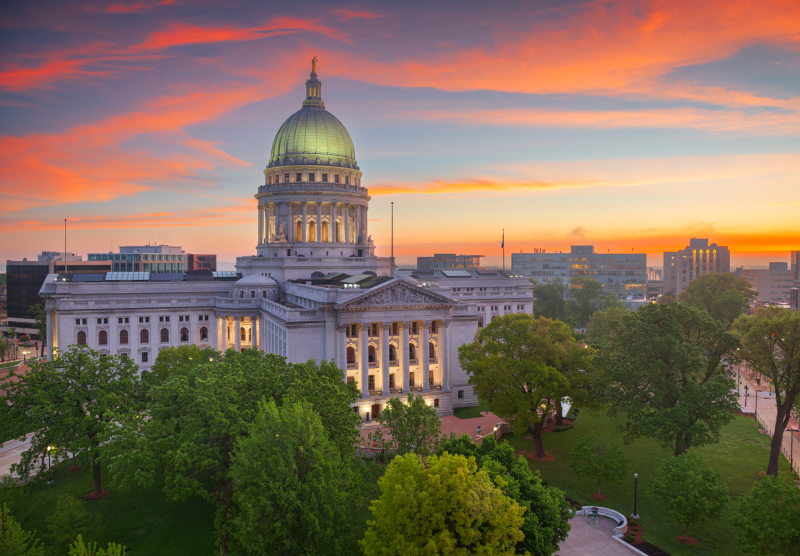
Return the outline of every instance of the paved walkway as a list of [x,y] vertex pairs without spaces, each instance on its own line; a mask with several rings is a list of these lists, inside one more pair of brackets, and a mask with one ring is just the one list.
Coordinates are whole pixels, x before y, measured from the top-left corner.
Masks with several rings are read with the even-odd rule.
[[[776,403],[768,388],[769,380],[763,381],[759,386],[755,376],[751,376],[746,367],[742,365],[733,369],[740,375],[739,402],[742,410],[747,413],[757,413],[759,420],[766,428],[767,434],[772,435],[777,415]],[[797,458],[793,462],[794,468],[800,472],[800,432],[793,432],[786,430],[784,434],[782,450],[787,460],[791,460],[794,452]],[[787,429],[800,429],[800,424],[797,419],[791,419]],[[746,383],[749,387],[746,397],[744,387]]]
[[6,442],[0,449],[0,477],[9,474],[11,465],[20,461],[21,454],[29,448],[29,439],[23,442],[17,441]]
[[[476,439],[477,427],[481,426],[483,436],[485,436],[493,431],[495,426],[504,421],[490,412],[484,412],[481,417],[466,419],[461,419],[453,415],[442,417],[441,429],[441,433],[448,436],[453,432],[459,437],[464,434],[468,434],[475,442],[479,442],[483,440]],[[380,428],[384,435],[388,436],[386,429],[375,424],[371,424],[364,427],[361,432],[362,438],[366,440],[369,434],[373,433]]]
[[557,555],[564,556],[632,556],[637,553],[612,538],[613,530],[617,525],[612,519],[600,517],[596,528],[591,525],[591,518],[582,516],[576,516],[570,522],[572,528],[566,540],[560,546]]

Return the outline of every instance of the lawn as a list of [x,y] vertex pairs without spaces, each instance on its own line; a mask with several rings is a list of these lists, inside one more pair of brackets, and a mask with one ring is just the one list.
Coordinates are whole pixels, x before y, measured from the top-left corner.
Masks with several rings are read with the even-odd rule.
[[[543,434],[545,450],[556,456],[553,462],[529,461],[532,469],[537,469],[550,484],[566,491],[567,496],[587,506],[596,505],[612,508],[628,516],[633,512],[634,487],[633,473],[639,473],[637,510],[645,530],[644,540],[661,548],[673,556],[686,555],[700,555],[737,556],[743,554],[735,540],[736,530],[728,521],[738,505],[739,498],[749,492],[757,478],[757,471],[765,471],[768,462],[770,437],[759,433],[754,419],[739,416],[722,430],[720,444],[690,450],[703,456],[708,466],[721,473],[730,493],[730,505],[723,518],[690,527],[690,535],[701,540],[696,546],[686,546],[674,539],[683,533],[683,527],[671,521],[659,506],[658,502],[647,495],[647,490],[654,472],[664,458],[673,456],[654,440],[640,439],[627,446],[617,441],[631,464],[630,479],[619,485],[604,484],[601,491],[609,497],[605,500],[596,502],[588,496],[598,489],[593,479],[578,479],[567,465],[570,458],[569,454],[580,435],[609,433],[616,436],[615,426],[625,422],[625,414],[613,419],[604,415],[594,417],[583,411],[578,417],[575,428],[564,432]],[[533,441],[511,435],[502,437],[517,450],[534,451]],[[781,457],[781,470],[789,471],[789,463]]]
[[[111,484],[107,474],[102,487],[110,493],[100,500],[83,502],[90,511],[100,515],[105,529],[98,541],[99,545],[106,546],[109,541],[120,543],[131,549],[131,554],[154,556],[183,556],[213,555],[219,553],[215,546],[214,521],[215,507],[196,496],[184,502],[167,502],[162,490],[164,485],[163,478],[157,479],[153,487],[148,489],[136,488],[123,492]],[[91,476],[84,472],[70,474],[65,471],[66,464],[57,470],[54,484],[38,487],[30,497],[24,497],[20,507],[16,505],[11,508],[12,514],[20,520],[24,529],[38,531],[38,538],[44,540],[43,535],[47,530],[45,518],[53,513],[57,499],[67,493],[82,498],[93,489]],[[376,484],[386,468],[370,462],[362,468],[366,484],[366,495],[369,499],[376,498],[379,494]],[[366,529],[366,520],[372,517],[367,504],[355,513],[358,522],[362,524],[359,539]],[[3,497],[0,492],[0,504]]]
[[479,405],[470,407],[455,408],[453,412],[454,416],[463,419],[467,419],[471,418],[480,417],[482,412],[488,411],[488,407],[484,401],[479,400]]

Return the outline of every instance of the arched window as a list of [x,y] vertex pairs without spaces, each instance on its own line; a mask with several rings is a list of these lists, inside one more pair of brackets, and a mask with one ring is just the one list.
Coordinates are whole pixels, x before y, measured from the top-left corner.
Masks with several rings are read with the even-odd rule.
[[248,341],[252,342],[252,326],[248,331]]
[[417,359],[416,352],[416,348],[414,344],[409,344],[409,360],[413,360],[412,361]]
[[121,330],[120,332],[119,339],[119,343],[122,344],[128,344],[128,338],[129,338],[127,330]]
[[308,225],[309,229],[308,230],[308,241],[311,242],[316,242],[316,222],[312,221],[310,221]]
[[296,238],[295,238],[298,242],[302,240],[302,222],[298,219],[296,226]]
[[353,347],[347,347],[347,363],[350,364],[354,364],[356,363],[356,359],[355,350]]
[[203,341],[208,341],[208,330],[205,326],[200,329],[200,340]]
[[322,242],[328,242],[328,234],[329,236],[328,229],[328,222],[323,220],[322,225]]
[[180,331],[180,341],[183,342],[188,342],[189,340],[189,333],[188,329],[184,327]]
[[240,330],[240,341],[246,341],[246,331],[244,327],[241,327]]
[[394,362],[397,360],[397,356],[395,346],[391,345],[389,347],[389,360],[390,362]]
[[162,328],[160,333],[161,343],[168,343],[169,341],[169,330],[166,328]]
[[432,334],[436,334],[438,331],[437,325],[437,321],[432,321],[431,324],[430,331]]
[[369,363],[374,363],[377,361],[376,358],[376,354],[375,347],[373,346],[369,346],[368,351],[368,359]]
[[86,332],[82,331],[79,331],[77,335],[77,341],[78,345],[86,345]]
[[140,343],[145,344],[149,343],[149,333],[147,329],[142,329],[140,332]]
[[434,343],[430,342],[429,343],[429,359],[435,359],[436,355],[436,349]]
[[108,335],[107,331],[103,330],[101,330],[98,335],[98,341],[99,345],[107,345],[108,343]]

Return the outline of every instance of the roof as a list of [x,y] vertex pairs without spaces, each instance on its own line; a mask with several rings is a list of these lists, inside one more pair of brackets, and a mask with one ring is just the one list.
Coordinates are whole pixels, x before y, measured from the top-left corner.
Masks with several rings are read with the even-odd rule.
[[253,275],[246,276],[236,281],[235,286],[276,286],[277,282],[271,278],[264,276],[256,274],[251,274]]

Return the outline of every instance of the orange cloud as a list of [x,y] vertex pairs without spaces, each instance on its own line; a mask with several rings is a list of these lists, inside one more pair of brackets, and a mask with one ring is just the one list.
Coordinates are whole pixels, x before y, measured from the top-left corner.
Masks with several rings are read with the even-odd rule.
[[338,16],[340,21],[344,21],[355,18],[365,19],[370,20],[378,18],[385,17],[382,15],[373,13],[365,11],[354,12],[349,10],[343,9],[336,9],[332,12]]
[[141,3],[131,5],[117,4],[113,4],[107,7],[106,12],[113,13],[132,13],[147,9],[151,7],[149,4]]

